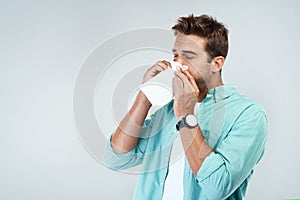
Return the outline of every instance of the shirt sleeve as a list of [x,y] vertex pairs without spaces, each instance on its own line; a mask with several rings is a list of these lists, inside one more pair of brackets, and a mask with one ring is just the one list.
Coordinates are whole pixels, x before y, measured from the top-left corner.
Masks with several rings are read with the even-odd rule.
[[152,116],[150,118],[145,120],[141,129],[141,131],[140,135],[143,135],[144,137],[139,138],[137,146],[128,152],[123,154],[117,153],[114,150],[111,145],[111,140],[112,134],[107,142],[106,149],[104,156],[104,164],[109,168],[113,170],[121,170],[130,168],[138,165],[142,163],[147,144],[148,140],[147,135],[149,135],[152,128],[153,123],[154,119],[154,115],[150,115]]
[[267,135],[267,121],[265,113],[262,108],[256,105],[252,105],[242,112],[242,113],[236,121],[225,139],[221,142],[215,150],[207,156],[196,176],[196,181],[203,190],[208,199],[224,199],[231,195],[244,181],[251,173],[256,163],[259,161],[263,154]]

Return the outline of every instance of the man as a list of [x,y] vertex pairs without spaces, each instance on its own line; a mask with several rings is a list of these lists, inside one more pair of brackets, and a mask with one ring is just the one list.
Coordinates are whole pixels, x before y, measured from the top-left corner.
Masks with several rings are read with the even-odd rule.
[[[112,135],[111,139],[107,146],[105,158],[107,164],[111,169],[118,170],[141,165],[143,170],[139,178],[134,198],[138,200],[145,199],[157,200],[167,198],[167,192],[180,192],[177,199],[193,200],[198,199],[211,199],[215,200],[228,199],[244,199],[248,183],[252,175],[254,167],[263,155],[267,132],[267,122],[266,115],[262,107],[252,100],[238,93],[236,87],[229,85],[224,85],[222,80],[221,71],[228,52],[228,31],[222,23],[207,15],[195,16],[191,15],[187,17],[181,17],[173,28],[176,38],[174,46],[172,50],[175,61],[187,66],[188,70],[180,69],[174,72],[173,87],[174,99],[152,115],[150,119],[146,119],[151,104],[143,93],[139,93],[133,105],[116,130]],[[170,169],[170,157],[172,153],[172,144],[179,134],[184,150],[184,168],[176,171]],[[170,63],[166,61],[159,61],[145,72],[143,82],[147,81],[162,71],[170,67]],[[183,178],[182,187],[166,190],[169,177],[173,172]]]

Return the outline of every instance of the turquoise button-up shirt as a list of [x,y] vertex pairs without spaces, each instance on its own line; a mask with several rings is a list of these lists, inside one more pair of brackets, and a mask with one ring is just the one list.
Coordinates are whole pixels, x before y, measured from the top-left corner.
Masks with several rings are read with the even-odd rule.
[[[267,136],[267,120],[263,107],[252,100],[238,93],[234,86],[224,85],[210,90],[205,98],[199,105],[197,113],[199,125],[202,131],[203,136],[208,145],[214,149],[205,159],[196,176],[193,173],[186,158],[185,161],[183,182],[184,192],[184,200],[200,200],[242,199],[244,198],[248,183],[253,173],[253,169],[263,155]],[[159,200],[163,198],[164,185],[168,172],[171,151],[173,142],[179,133],[174,126],[177,122],[173,112],[173,100],[151,115],[150,119],[146,119],[141,130],[141,134],[137,146],[126,154],[118,154],[114,152],[109,141],[104,158],[105,162],[108,167],[114,170],[121,170],[140,165],[141,169],[134,197],[135,200]]]

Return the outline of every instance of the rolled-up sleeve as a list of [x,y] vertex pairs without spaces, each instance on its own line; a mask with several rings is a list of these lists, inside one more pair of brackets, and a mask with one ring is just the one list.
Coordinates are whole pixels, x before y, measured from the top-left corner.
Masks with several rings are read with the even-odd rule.
[[109,168],[113,170],[121,170],[130,168],[138,165],[142,163],[145,151],[147,145],[148,139],[146,136],[149,135],[153,124],[153,117],[152,115],[149,119],[145,120],[141,129],[141,133],[140,134],[144,136],[140,138],[139,138],[137,146],[128,152],[123,154],[117,153],[114,150],[111,145],[111,140],[112,134],[107,142],[106,149],[104,156],[104,164]]
[[262,108],[256,105],[252,105],[245,109],[237,119],[224,140],[218,145],[214,151],[207,156],[196,176],[196,180],[199,185],[205,192],[206,197],[209,199],[224,199],[231,195],[245,180],[251,173],[256,163],[259,161],[263,154],[267,135],[267,121],[265,113]]

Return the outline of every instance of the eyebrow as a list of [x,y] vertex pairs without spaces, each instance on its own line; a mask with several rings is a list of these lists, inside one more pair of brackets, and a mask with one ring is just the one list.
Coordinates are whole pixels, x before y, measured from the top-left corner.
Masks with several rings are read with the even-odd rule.
[[[183,53],[190,54],[197,55],[197,53],[192,51],[186,50],[182,50]],[[172,53],[176,53],[178,51],[176,49],[172,49]]]

